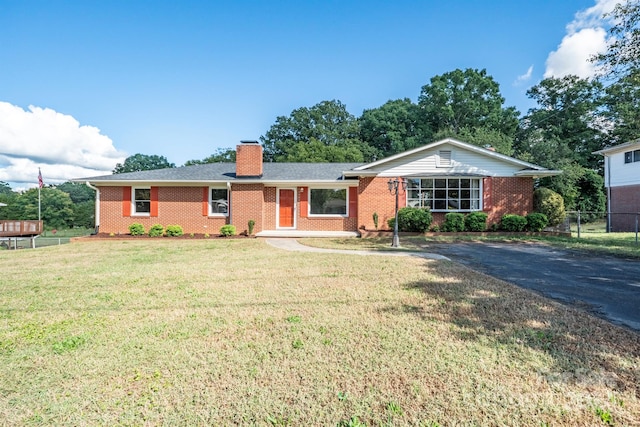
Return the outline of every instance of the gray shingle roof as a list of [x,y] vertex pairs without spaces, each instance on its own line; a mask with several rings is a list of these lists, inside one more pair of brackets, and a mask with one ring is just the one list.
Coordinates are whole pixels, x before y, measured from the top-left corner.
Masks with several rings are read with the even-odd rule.
[[218,181],[229,182],[239,182],[245,180],[258,180],[266,182],[273,181],[330,181],[342,179],[343,172],[362,165],[361,163],[263,163],[263,177],[236,177],[235,170],[235,163],[213,163],[211,164],[196,165],[136,172],[100,176],[74,179],[75,182],[103,183],[128,181],[133,182],[137,181],[146,182],[214,182]]

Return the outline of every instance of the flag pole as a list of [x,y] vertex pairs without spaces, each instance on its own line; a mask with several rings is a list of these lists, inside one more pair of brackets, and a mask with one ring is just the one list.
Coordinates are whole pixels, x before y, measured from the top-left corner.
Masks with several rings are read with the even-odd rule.
[[38,221],[41,221],[41,189],[43,185],[43,180],[40,168],[39,167],[38,182]]

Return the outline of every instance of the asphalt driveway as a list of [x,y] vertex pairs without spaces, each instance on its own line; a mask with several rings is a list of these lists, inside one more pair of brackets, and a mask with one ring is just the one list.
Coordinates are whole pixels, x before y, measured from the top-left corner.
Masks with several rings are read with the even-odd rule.
[[465,243],[429,244],[428,251],[444,255],[473,269],[503,280],[538,292],[546,296],[587,310],[614,323],[640,331],[640,261],[597,255],[571,250],[563,250],[540,244],[508,243],[474,243]]

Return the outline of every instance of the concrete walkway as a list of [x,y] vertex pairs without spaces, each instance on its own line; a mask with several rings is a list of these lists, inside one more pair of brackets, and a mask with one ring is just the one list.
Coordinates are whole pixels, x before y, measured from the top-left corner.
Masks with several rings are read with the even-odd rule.
[[330,249],[312,247],[300,244],[296,239],[290,238],[266,238],[266,243],[276,248],[289,251],[327,253],[338,253],[365,256],[412,256],[426,259],[443,260],[448,260],[450,259],[442,255],[423,252],[409,251],[368,251],[352,250]]

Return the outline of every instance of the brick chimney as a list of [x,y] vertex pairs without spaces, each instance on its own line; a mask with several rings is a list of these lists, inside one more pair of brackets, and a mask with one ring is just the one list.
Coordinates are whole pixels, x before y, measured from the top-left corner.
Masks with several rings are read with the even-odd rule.
[[241,141],[239,145],[236,148],[236,177],[259,177],[263,175],[262,146],[256,141]]

